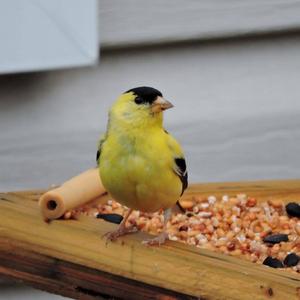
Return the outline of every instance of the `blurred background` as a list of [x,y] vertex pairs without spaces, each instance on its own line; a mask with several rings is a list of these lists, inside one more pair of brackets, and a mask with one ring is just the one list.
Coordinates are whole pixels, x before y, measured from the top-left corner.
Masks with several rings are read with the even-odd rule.
[[[165,127],[182,143],[187,159],[190,182],[205,182],[300,178],[300,103],[299,99],[300,91],[300,0],[226,0],[167,0],[163,1],[123,0],[53,0],[9,1],[1,0],[0,7],[0,191],[11,191],[25,189],[46,188],[53,184],[58,184],[86,169],[95,166],[97,140],[106,127],[108,109],[119,94],[133,87],[144,85],[152,86],[162,91],[166,98],[176,106],[165,114]],[[56,299],[63,298],[5,282],[0,285],[0,299]]]

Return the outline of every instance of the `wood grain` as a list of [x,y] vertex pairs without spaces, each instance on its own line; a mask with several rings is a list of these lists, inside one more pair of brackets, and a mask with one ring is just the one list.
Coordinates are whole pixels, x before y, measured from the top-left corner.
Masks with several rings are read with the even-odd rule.
[[[80,299],[99,299],[110,296],[125,299],[191,299],[199,297],[203,299],[281,299],[300,299],[300,276],[291,273],[272,269],[265,266],[253,264],[247,261],[170,241],[160,248],[151,248],[143,246],[141,242],[146,236],[142,233],[127,236],[107,245],[101,237],[105,232],[113,229],[115,225],[83,216],[78,220],[65,221],[59,220],[48,224],[43,222],[37,207],[37,199],[41,191],[28,191],[26,192],[6,193],[0,194],[0,273],[12,278],[20,279],[36,287],[55,293]],[[192,185],[184,197],[189,198],[194,195],[219,194],[233,194],[244,192],[257,197],[261,200],[271,197],[281,197],[285,200],[291,197],[295,200],[300,200],[300,179],[291,181],[275,181],[239,183],[205,184]]]

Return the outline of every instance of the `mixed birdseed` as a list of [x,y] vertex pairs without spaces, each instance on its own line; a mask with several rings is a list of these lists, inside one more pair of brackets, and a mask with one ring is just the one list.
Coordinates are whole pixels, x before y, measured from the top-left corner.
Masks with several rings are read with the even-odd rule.
[[[207,197],[195,196],[188,200],[184,200],[180,202],[185,212],[174,214],[168,223],[168,232],[170,240],[181,242],[201,248],[208,249],[243,258],[275,268],[289,268],[300,273],[300,206],[296,203],[290,203],[286,205],[280,200],[271,200],[264,202],[258,202],[256,198],[241,193],[232,198],[226,195],[221,197],[211,196]],[[82,207],[76,211],[116,223],[120,223],[127,208],[112,200],[108,200],[106,204],[99,204],[92,207]],[[163,212],[149,213],[134,211],[129,217],[127,226],[134,226],[143,231],[156,235],[163,229]],[[70,218],[73,213],[67,212],[64,218]]]

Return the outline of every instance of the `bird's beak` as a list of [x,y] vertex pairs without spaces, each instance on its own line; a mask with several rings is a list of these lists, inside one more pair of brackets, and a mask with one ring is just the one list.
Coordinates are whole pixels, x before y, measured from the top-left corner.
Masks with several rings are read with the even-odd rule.
[[173,104],[162,97],[158,96],[154,102],[153,101],[152,106],[151,108],[154,113],[160,112],[167,109],[174,107],[174,105]]

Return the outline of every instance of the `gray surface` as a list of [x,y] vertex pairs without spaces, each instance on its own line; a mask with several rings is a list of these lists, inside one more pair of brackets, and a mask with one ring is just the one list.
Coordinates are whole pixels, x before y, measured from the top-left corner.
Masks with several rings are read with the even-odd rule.
[[150,2],[145,0],[76,0],[31,0],[25,1],[11,0],[0,2],[0,38],[2,42],[0,50],[0,73],[9,73],[77,66],[94,64],[97,60],[99,38],[103,47],[122,47],[208,39],[220,38],[270,32],[277,32],[293,30],[300,28],[299,14],[300,10],[300,0],[248,0],[244,1],[232,0],[223,1],[217,0],[166,0],[162,1],[156,0]]
[[266,32],[273,32],[298,28],[299,30],[300,22],[299,16],[300,10],[300,0],[228,0],[224,1],[216,0],[163,0],[165,1],[155,0],[150,1],[144,0],[129,0],[125,1],[121,0],[99,0],[99,12],[100,18],[99,29],[102,46],[109,47],[119,47],[130,46],[138,44],[149,44],[163,42],[208,39],[232,36],[236,36]]
[[44,187],[58,183],[94,165],[97,138],[105,130],[108,108],[118,95],[129,88],[146,84],[162,89],[166,98],[175,103],[175,108],[166,112],[165,126],[182,144],[185,149],[191,181],[219,181],[276,178],[291,178],[300,177],[300,162],[298,158],[300,130],[300,104],[299,99],[300,87],[298,81],[300,69],[300,39],[297,35],[290,37],[255,41],[233,42],[136,51],[105,53],[99,66],[92,68],[4,77],[0,77],[0,190],[12,190]]
[[[300,88],[299,82],[300,66],[300,36],[229,42],[134,51],[104,53],[100,65],[94,68],[0,77],[0,191],[46,187],[54,183],[59,183],[95,164],[96,141],[106,125],[108,107],[120,93],[132,87],[145,84],[154,86],[162,90],[167,98],[175,104],[175,108],[166,112],[165,126],[181,143],[185,150],[191,182],[243,180],[249,179],[300,178],[300,104],[299,100]],[[54,299],[58,297],[22,288],[3,289],[0,285],[0,299]]]
[[1,284],[1,281],[0,284],[0,300],[44,300],[48,299],[55,300],[65,300],[70,298],[68,298],[57,295],[52,295],[48,293],[41,291],[28,287],[26,287],[20,284]]

